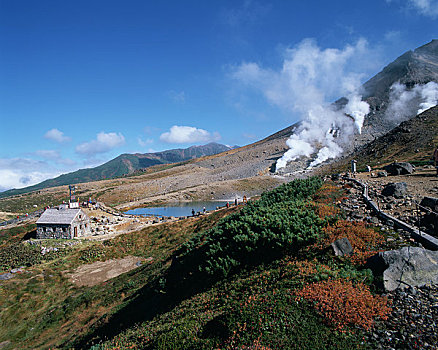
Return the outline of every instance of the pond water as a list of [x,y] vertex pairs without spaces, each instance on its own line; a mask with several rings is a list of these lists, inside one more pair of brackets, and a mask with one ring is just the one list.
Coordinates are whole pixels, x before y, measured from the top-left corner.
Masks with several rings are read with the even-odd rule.
[[181,202],[169,204],[165,206],[157,207],[150,207],[138,208],[124,212],[127,214],[130,214],[148,216],[172,216],[176,217],[187,216],[192,216],[192,209],[194,209],[196,213],[198,212],[202,212],[204,207],[205,207],[207,211],[215,210],[218,207],[222,207],[226,205],[226,201],[201,201],[197,202]]

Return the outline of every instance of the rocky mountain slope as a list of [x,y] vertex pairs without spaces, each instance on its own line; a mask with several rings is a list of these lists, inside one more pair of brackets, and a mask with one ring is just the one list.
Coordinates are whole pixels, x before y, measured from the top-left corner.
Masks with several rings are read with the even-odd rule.
[[[228,199],[237,196],[257,194],[292,178],[275,176],[275,162],[287,151],[286,141],[296,130],[299,124],[294,124],[262,140],[240,148],[227,150],[219,154],[207,156],[164,167],[158,163],[168,163],[177,159],[171,154],[153,155],[123,155],[112,161],[111,169],[122,169],[104,175],[108,178],[117,174],[131,173],[137,169],[152,165],[147,171],[135,174],[138,176],[89,183],[80,186],[84,197],[96,197],[110,204],[124,208],[140,206],[150,203],[199,199]],[[426,127],[430,121],[423,125],[423,119],[419,118],[409,127],[413,131],[409,133],[403,132],[403,138],[397,136],[393,141],[390,136],[375,143],[371,148],[361,148],[367,143],[391,130],[391,123],[387,122],[386,112],[389,102],[391,87],[396,81],[406,84],[408,88],[418,84],[438,80],[438,41],[434,40],[428,44],[406,53],[390,64],[374,77],[364,84],[365,97],[371,108],[371,113],[366,117],[363,135],[356,135],[354,150],[364,152],[354,155],[368,164],[377,157],[390,160],[395,156],[402,160],[402,152],[404,156],[409,151],[412,156],[417,148],[419,153],[430,154],[430,144],[435,141],[431,134],[426,142],[424,138],[434,129]],[[304,157],[288,164],[286,173],[293,173],[293,177],[301,176],[301,171],[307,167],[309,159]],[[69,177],[62,184],[80,182],[77,178]],[[52,193],[65,193],[65,189],[57,188]],[[184,151],[186,159],[194,156],[188,151]],[[347,152],[343,159],[344,164],[349,159]],[[392,149],[389,145],[399,139],[401,143],[395,143]],[[413,142],[408,142],[404,137],[412,137]],[[51,187],[61,183],[44,184]],[[393,132],[402,131],[404,127]],[[415,117],[416,113],[407,117]],[[87,181],[94,179],[90,176]]]
[[[438,39],[430,42],[412,51],[408,51],[386,66],[383,70],[363,84],[359,90],[362,95],[362,99],[368,103],[370,111],[365,117],[361,134],[356,133],[350,136],[349,143],[344,141],[341,147],[344,151],[344,157],[359,150],[365,145],[388,132],[404,121],[408,120],[416,116],[419,111],[429,108],[436,104],[436,100],[438,76]],[[310,157],[301,157],[297,161],[289,162],[286,167],[281,170],[281,174],[290,174],[307,167],[316,155],[316,153]],[[336,109],[342,110],[348,102],[348,98],[342,97],[333,104]],[[315,144],[315,148],[319,150],[322,146]],[[343,134],[341,127],[338,133]],[[322,145],[324,140],[320,140]]]
[[348,170],[352,159],[357,160],[359,169],[363,169],[368,165],[375,167],[380,167],[386,164],[396,161],[404,161],[413,162],[417,164],[426,164],[431,162],[432,155],[435,147],[438,143],[438,105],[407,121],[403,122],[398,126],[352,153],[320,169],[320,171],[343,171]]
[[[394,83],[398,82],[404,85],[409,89],[413,88],[417,84],[425,84],[433,81],[438,83],[438,40],[432,40],[431,42],[416,49],[405,53],[388,65],[379,73],[366,82],[363,86],[364,96],[364,100],[370,104],[370,112],[365,119],[362,135],[357,138],[358,145],[368,141],[387,132],[398,124],[397,120],[386,113],[390,102],[390,97],[391,87]],[[410,117],[416,116],[412,114]]]
[[46,188],[64,185],[88,182],[129,175],[155,165],[162,164],[176,163],[197,158],[204,156],[217,154],[235,148],[216,143],[209,143],[209,144],[198,146],[194,146],[184,149],[173,149],[160,152],[140,154],[123,154],[97,167],[78,170],[74,172],[61,175],[53,179],[47,180],[35,185],[20,189],[14,189],[0,193],[0,198],[29,192]]

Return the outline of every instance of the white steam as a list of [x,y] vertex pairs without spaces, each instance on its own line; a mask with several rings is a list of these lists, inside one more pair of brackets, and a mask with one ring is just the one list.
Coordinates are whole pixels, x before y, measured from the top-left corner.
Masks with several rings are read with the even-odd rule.
[[419,107],[419,111],[418,109],[417,114],[419,114],[432,107],[436,106],[438,103],[438,84],[434,82],[430,82],[421,87],[421,96],[423,100],[420,104]]
[[[282,68],[278,71],[263,68],[255,63],[245,63],[237,67],[233,73],[233,77],[243,83],[261,91],[267,100],[273,104],[294,113],[298,112],[302,121],[296,132],[287,140],[287,145],[290,149],[277,161],[276,168],[281,169],[289,162],[303,156],[310,157],[316,153],[314,158],[310,165],[312,167],[332,158],[339,156],[343,151],[343,146],[348,143],[355,132],[360,133],[365,115],[370,111],[367,103],[362,101],[358,89],[361,83],[363,68],[359,62],[369,62],[370,51],[365,40],[361,39],[354,45],[348,45],[342,49],[320,49],[313,40],[306,39],[295,48],[285,50]],[[329,103],[340,96],[348,96],[348,103],[343,106],[334,106]]]
[[432,107],[438,105],[438,83],[432,82],[422,85],[415,85],[412,89],[408,89],[404,84],[397,82],[391,86],[389,104],[385,114],[385,119],[390,120],[398,124],[399,123],[408,119],[415,115],[419,114]]

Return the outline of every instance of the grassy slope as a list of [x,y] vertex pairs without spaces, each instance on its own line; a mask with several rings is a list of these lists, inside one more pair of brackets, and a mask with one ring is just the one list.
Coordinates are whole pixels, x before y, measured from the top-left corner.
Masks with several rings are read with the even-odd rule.
[[[284,236],[277,229],[277,216],[261,205],[246,207],[241,213],[228,217],[212,230],[219,219],[230,212],[221,211],[204,218],[151,227],[133,234],[123,235],[104,243],[90,242],[75,246],[47,261],[39,261],[20,276],[0,284],[0,341],[11,341],[5,348],[87,348],[98,342],[98,349],[113,348],[188,349],[235,348],[243,349],[247,346],[260,349],[297,348],[319,349],[336,348],[348,349],[367,347],[361,343],[360,331],[350,332],[356,327],[350,325],[342,332],[336,331],[327,319],[313,309],[312,304],[297,297],[297,292],[309,283],[330,278],[372,282],[368,271],[357,267],[347,260],[335,259],[316,247],[310,250],[305,248],[319,241],[314,234],[307,237],[300,235],[300,231],[291,231],[291,236]],[[239,247],[232,256],[240,262],[234,270],[227,270],[225,277],[197,267],[196,262],[206,254],[213,258],[217,247],[213,233],[222,228],[234,230],[249,229],[240,235],[232,235],[226,239],[246,240],[263,226],[270,232],[267,236],[259,235],[255,242],[256,246],[266,245],[272,252],[267,255],[256,249],[255,259],[237,252],[246,245],[231,246],[225,243],[219,250]],[[86,262],[127,256],[132,255],[153,258],[152,262],[97,286],[76,288],[66,278],[64,273]],[[313,210],[322,218],[329,214],[326,224],[340,219],[334,208],[325,205],[339,197],[338,191],[334,190],[327,195],[319,191],[312,200],[304,203],[306,210]],[[281,191],[264,197],[260,201],[280,212],[279,220],[289,210],[303,210],[302,204],[297,206],[292,194],[287,200]],[[3,251],[18,242],[23,232],[0,232],[4,239]],[[170,268],[172,256],[183,262],[180,269]],[[300,241],[300,249],[291,249],[293,238]],[[322,235],[321,220],[318,227],[308,231]],[[280,251],[272,251],[278,244],[283,245]],[[219,255],[227,262],[226,255]],[[50,240],[47,244],[58,244]]]
[[[23,256],[22,260],[7,259],[11,250],[17,245],[24,246],[21,242],[27,231],[33,230],[34,226],[25,227],[21,229],[0,231],[0,265],[5,267],[5,260],[16,264],[7,267],[13,267],[36,264],[26,268],[26,272],[0,284],[0,342],[8,340],[11,348],[46,348],[50,346],[58,346],[72,337],[80,335],[91,325],[106,314],[113,312],[124,302],[133,297],[138,290],[158,275],[169,262],[169,255],[194,232],[209,228],[223,216],[233,212],[234,208],[227,211],[221,211],[198,220],[188,220],[182,223],[165,224],[148,228],[133,234],[120,236],[104,244],[100,242],[86,242],[64,250],[51,260],[37,262],[35,254]],[[65,276],[65,272],[72,270],[82,264],[95,261],[121,257],[128,255],[140,256],[147,258],[153,257],[152,262],[114,279],[109,283],[91,287],[78,288],[72,285]],[[58,241],[46,240],[44,246],[59,245]],[[27,248],[34,254],[33,248]]]

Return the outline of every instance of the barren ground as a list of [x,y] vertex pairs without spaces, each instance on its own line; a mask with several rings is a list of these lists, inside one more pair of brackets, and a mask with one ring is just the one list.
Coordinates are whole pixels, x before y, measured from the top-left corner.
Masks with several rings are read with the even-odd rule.
[[122,259],[110,260],[102,262],[100,261],[90,264],[83,265],[77,268],[73,274],[69,274],[67,275],[76,286],[92,286],[108,280],[137,267],[144,262],[143,258],[128,256]]

